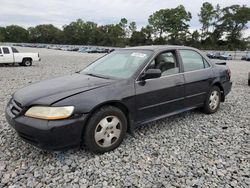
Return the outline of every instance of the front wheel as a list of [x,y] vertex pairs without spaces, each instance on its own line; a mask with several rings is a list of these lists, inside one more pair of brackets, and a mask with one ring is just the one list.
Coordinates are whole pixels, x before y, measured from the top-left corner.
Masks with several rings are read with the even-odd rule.
[[221,92],[219,88],[220,87],[214,86],[213,86],[209,92],[206,99],[203,109],[204,112],[208,114],[211,114],[216,112],[219,108],[221,100]]
[[115,107],[111,106],[107,106],[101,108],[92,115],[89,120],[84,132],[84,144],[87,148],[89,150],[96,153],[102,153],[107,152],[113,150],[118,147],[121,143],[122,142],[127,130],[127,121],[126,117],[123,112],[119,109]]

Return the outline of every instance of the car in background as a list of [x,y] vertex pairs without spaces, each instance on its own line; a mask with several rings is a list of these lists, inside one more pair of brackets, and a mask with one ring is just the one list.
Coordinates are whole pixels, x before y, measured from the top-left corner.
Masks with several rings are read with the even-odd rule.
[[140,125],[164,118],[186,111],[197,108],[202,108],[203,112],[207,114],[215,113],[220,108],[220,103],[225,101],[225,98],[232,88],[231,73],[225,62],[217,64],[212,62],[200,51],[194,48],[181,46],[144,46],[116,50],[97,60],[81,71],[72,75],[64,76],[33,84],[19,90],[13,94],[6,108],[6,117],[9,123],[23,140],[45,150],[61,150],[66,148],[84,145],[90,151],[101,153],[113,150],[119,146],[123,140],[127,131],[131,132]]
[[39,55],[39,53],[19,53],[19,52],[16,48],[8,46],[0,46],[0,65],[1,63],[6,64],[12,64],[17,63],[21,66],[32,66],[32,63],[36,61],[41,61],[41,59]]
[[226,60],[232,60],[233,59],[231,55],[232,54],[228,54],[224,53],[225,54],[220,54],[219,58],[217,59]]
[[241,60],[243,60],[250,61],[250,55],[244,55],[246,56],[242,56]]
[[208,58],[213,59],[214,59],[216,55],[214,54],[216,53],[210,52],[206,54]]

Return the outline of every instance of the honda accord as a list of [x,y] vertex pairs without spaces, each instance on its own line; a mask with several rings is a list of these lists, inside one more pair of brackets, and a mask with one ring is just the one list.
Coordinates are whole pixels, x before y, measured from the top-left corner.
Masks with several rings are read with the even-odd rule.
[[212,62],[200,51],[191,47],[177,46],[146,46],[121,49],[115,51],[95,61],[83,70],[73,74],[39,82],[23,88],[14,93],[6,108],[6,117],[9,123],[23,140],[45,150],[59,150],[83,145],[92,152],[101,153],[113,150],[119,146],[127,132],[132,132],[137,126],[189,110],[196,108],[202,109],[204,113],[209,114],[215,113],[231,89],[230,70],[225,63],[217,64]]

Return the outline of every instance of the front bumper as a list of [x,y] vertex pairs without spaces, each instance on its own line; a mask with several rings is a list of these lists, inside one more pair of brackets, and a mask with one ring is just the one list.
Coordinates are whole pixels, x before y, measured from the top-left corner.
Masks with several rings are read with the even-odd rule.
[[19,115],[15,117],[12,112],[8,105],[5,112],[7,121],[17,132],[21,139],[39,148],[46,150],[62,150],[74,147],[79,147],[81,143],[82,138],[82,134],[86,119],[86,115],[82,115],[82,116],[70,119],[51,121],[38,119],[27,117],[23,115]]

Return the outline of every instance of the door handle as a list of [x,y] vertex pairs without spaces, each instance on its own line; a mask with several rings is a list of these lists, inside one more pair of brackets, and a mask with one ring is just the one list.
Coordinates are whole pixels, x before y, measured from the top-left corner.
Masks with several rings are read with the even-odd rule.
[[3,56],[4,55],[0,55],[2,58]]

